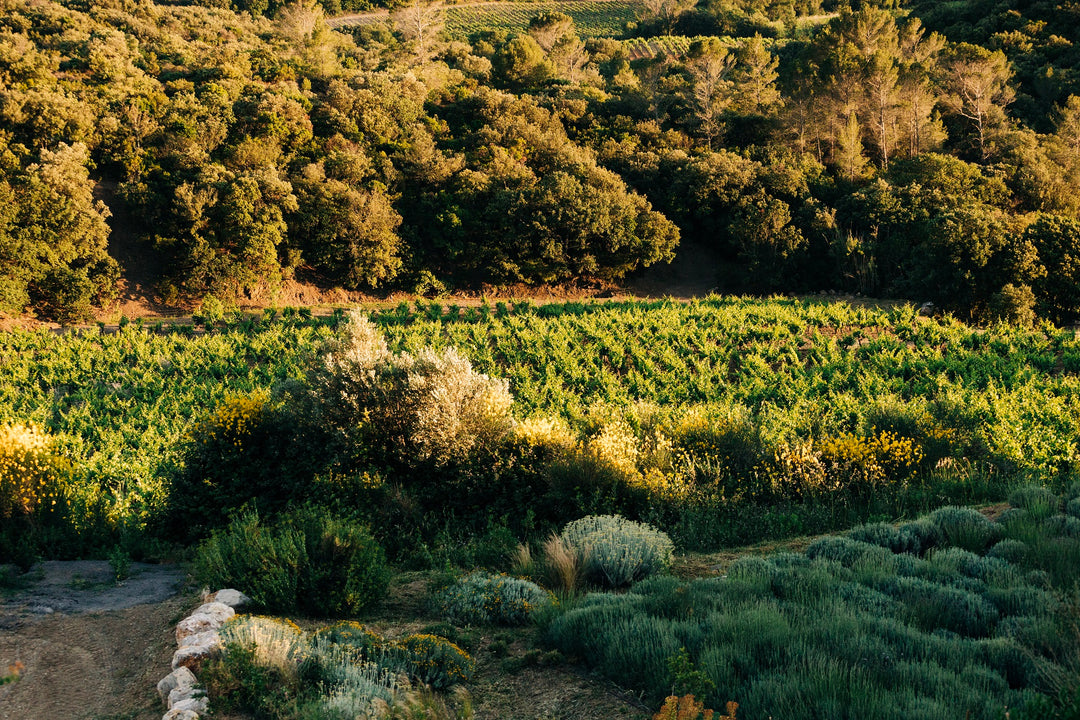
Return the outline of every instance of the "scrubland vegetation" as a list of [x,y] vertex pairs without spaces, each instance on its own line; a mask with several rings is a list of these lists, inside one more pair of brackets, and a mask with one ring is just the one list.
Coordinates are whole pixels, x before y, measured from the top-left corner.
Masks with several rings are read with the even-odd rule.
[[[242,586],[262,612],[302,617],[361,618],[377,609],[394,571],[432,572],[427,613],[443,636],[467,626],[522,628],[548,663],[575,659],[640,694],[651,708],[689,693],[713,708],[737,701],[741,717],[810,716],[827,707],[854,717],[896,717],[897,709],[950,718],[958,707],[975,717],[1068,715],[1080,665],[1072,636],[1080,536],[1074,442],[1080,417],[1071,401],[1080,367],[1080,343],[1071,330],[970,327],[920,316],[907,306],[878,309],[810,301],[710,298],[697,301],[484,305],[463,311],[430,302],[318,319],[294,311],[208,323],[204,329],[129,324],[117,332],[14,332],[2,335],[4,436],[2,553],[17,562],[92,554],[144,559],[189,553],[199,583]],[[398,638],[361,649],[318,646],[307,624],[283,660],[259,661],[259,646],[236,640],[208,686],[247,704],[233,709],[259,717],[308,717],[334,704],[347,714],[379,698],[384,715],[422,707],[450,718],[472,701],[421,689],[487,646]],[[720,577],[671,577],[673,552],[707,552],[763,540],[852,529],[847,535],[817,539],[804,553],[738,561]],[[1014,506],[995,521],[960,506],[1006,500]]]
[[[630,21],[630,3],[537,4],[533,14],[411,4],[333,31],[326,16],[371,8],[353,0],[177,3],[0,1],[0,313],[77,323],[111,306],[126,270],[148,277],[163,304],[197,310],[194,326],[139,322],[60,333],[20,331],[0,334],[0,557],[26,569],[38,558],[185,559],[199,583],[240,586],[269,617],[241,616],[225,629],[225,652],[200,676],[217,711],[259,718],[471,718],[477,701],[461,688],[499,657],[506,669],[574,663],[620,684],[659,718],[1076,718],[1080,712],[1080,472],[1077,468],[1079,339],[1066,325],[1080,316],[1080,91],[1075,69],[1078,19],[1073,5],[984,0],[841,3],[647,0]],[[724,293],[831,291],[932,302],[951,315],[923,318],[908,301],[865,305],[717,295],[689,302],[452,303],[446,293],[553,284],[610,286],[691,248]],[[326,288],[413,293],[399,307],[315,318],[309,309],[235,310],[253,300],[268,305],[293,276]],[[424,605],[407,631],[366,626],[405,571],[425,578]],[[723,562],[710,552],[795,536],[816,536],[804,550]],[[673,576],[689,552],[715,571]],[[513,634],[480,641],[475,628]]]

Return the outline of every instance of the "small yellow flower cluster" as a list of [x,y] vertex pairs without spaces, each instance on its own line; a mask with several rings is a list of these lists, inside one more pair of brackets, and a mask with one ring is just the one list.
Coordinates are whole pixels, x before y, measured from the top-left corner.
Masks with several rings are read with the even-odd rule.
[[887,473],[896,477],[905,475],[916,468],[924,458],[924,452],[914,439],[898,435],[891,431],[880,431],[874,438],[873,442],[879,463],[885,467]]
[[32,425],[18,425],[11,424],[0,427],[0,518],[31,514],[38,511],[53,512],[63,497],[66,480],[70,474],[70,465],[66,460],[53,452],[49,436]]
[[924,457],[922,449],[913,439],[901,436],[892,431],[885,430],[868,437],[863,437],[847,434],[823,439],[818,446],[824,460],[834,468],[858,474],[869,480],[902,479],[918,466]]
[[197,425],[191,433],[192,440],[207,442],[220,441],[234,446],[238,449],[243,446],[243,441],[261,421],[268,405],[264,397],[229,396],[219,405],[212,414]]
[[454,684],[468,682],[474,674],[475,665],[470,655],[458,646],[445,638],[428,634],[414,634],[391,644],[407,656],[410,666],[410,674],[417,676],[420,680],[439,687],[447,687]]
[[772,493],[787,496],[851,488],[861,488],[867,490],[886,482],[905,480],[917,468],[924,458],[923,450],[915,440],[885,429],[866,437],[847,433],[823,438],[814,443],[789,443],[777,449],[772,463],[759,469]]

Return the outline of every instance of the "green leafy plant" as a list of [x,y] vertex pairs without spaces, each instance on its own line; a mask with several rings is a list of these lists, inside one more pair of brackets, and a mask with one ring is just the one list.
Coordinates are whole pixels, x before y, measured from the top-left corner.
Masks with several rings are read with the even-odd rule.
[[126,580],[130,575],[132,559],[128,552],[119,545],[108,554],[108,561],[115,580],[119,582]]
[[436,689],[445,689],[457,684],[469,682],[472,678],[475,671],[475,664],[470,655],[456,645],[441,637],[425,634],[415,634],[389,644],[383,648],[384,658],[382,662],[406,672],[409,676]]
[[379,599],[386,590],[389,577],[383,552],[363,527],[314,508],[304,508],[283,517],[273,524],[264,523],[255,511],[245,510],[224,530],[216,531],[198,547],[194,565],[195,577],[209,586],[242,588],[260,609],[287,612],[302,610],[318,616],[350,615]]

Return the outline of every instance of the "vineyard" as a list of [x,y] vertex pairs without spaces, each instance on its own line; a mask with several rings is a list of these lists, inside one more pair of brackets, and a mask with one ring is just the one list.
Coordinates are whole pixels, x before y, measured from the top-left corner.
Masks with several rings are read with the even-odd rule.
[[[542,0],[535,2],[488,2],[445,6],[445,33],[453,38],[463,40],[478,32],[487,30],[520,33],[526,31],[532,18],[543,13],[561,12],[573,18],[577,35],[584,37],[612,37],[622,35],[626,24],[637,20],[644,7],[641,0]],[[384,12],[329,20],[330,26],[341,27],[383,21],[388,17]]]
[[[0,554],[26,568],[38,557],[93,556],[147,559],[194,551],[200,584],[243,586],[269,611],[351,616],[385,590],[388,562],[405,569],[512,569],[517,578],[477,574],[437,592],[451,623],[525,622],[525,613],[548,605],[546,592],[521,577],[564,587],[541,642],[586,663],[657,706],[675,684],[717,705],[735,696],[752,718],[779,707],[790,717],[809,717],[832,696],[816,684],[818,659],[854,626],[866,641],[844,662],[861,669],[865,658],[921,653],[908,682],[895,683],[891,666],[863,678],[866,691],[843,702],[868,703],[860,717],[895,717],[879,709],[924,706],[927,687],[942,719],[961,706],[973,717],[992,718],[1001,704],[1037,708],[1051,690],[1034,671],[1017,676],[1025,651],[1056,663],[1070,644],[1040,645],[1028,625],[1053,621],[1057,600],[1042,588],[1074,583],[1080,530],[1075,438],[1080,431],[1080,341],[1072,329],[979,328],[920,316],[911,306],[863,307],[806,300],[712,297],[691,302],[633,301],[458,305],[432,301],[320,318],[293,309],[180,326],[128,323],[117,331],[9,332],[0,339]],[[872,522],[845,538],[819,539],[804,555],[740,561],[728,573],[750,583],[645,579],[628,594],[580,595],[601,581],[621,587],[666,567],[672,552],[710,552],[764,540],[834,532]],[[585,564],[584,586],[557,570],[564,542],[598,533],[653,563],[619,565],[606,550]],[[744,650],[756,662],[736,678],[725,653],[731,637],[756,638],[765,626],[794,650],[777,654],[768,640]],[[473,671],[462,649],[421,634],[417,652],[449,661],[444,685]],[[1006,500],[1014,505],[997,524],[964,505]],[[334,596],[308,590],[329,578],[364,590]],[[783,683],[795,677],[806,695],[789,707]],[[318,683],[293,688],[314,703],[326,702]]]
[[573,18],[577,33],[582,37],[609,37],[621,35],[626,24],[635,20],[644,7],[640,0],[561,0],[553,2],[516,2],[453,6],[448,6],[446,13],[446,32],[453,37],[464,38],[483,30],[503,30],[513,33],[526,31],[531,18],[542,13],[561,12]]
[[[678,58],[684,55],[689,49],[691,44],[699,38],[683,36],[662,36],[649,38],[630,38],[621,41],[629,59],[634,60],[650,59],[665,56],[673,58]],[[721,39],[730,50],[738,45],[733,39]]]
[[[667,302],[544,305],[510,304],[465,308],[429,302],[382,311],[373,316],[393,350],[456,347],[482,372],[508,380],[517,418],[554,418],[585,438],[620,418],[640,432],[647,424],[746,428],[762,461],[723,481],[730,497],[777,492],[769,477],[801,472],[773,459],[810,443],[823,458],[837,442],[880,446],[885,429],[918,444],[926,483],[944,478],[964,492],[1032,474],[1051,482],[1072,472],[1080,415],[1075,397],[1080,385],[1080,344],[1072,331],[1047,329],[1033,332],[1003,327],[983,331],[918,317],[911,308],[883,310],[788,300],[712,298],[684,305]],[[166,493],[165,470],[177,462],[179,445],[195,421],[229,397],[267,395],[284,381],[303,377],[307,362],[334,333],[332,321],[268,314],[264,320],[240,319],[200,335],[129,325],[116,334],[17,332],[0,335],[0,423],[32,423],[55,435],[63,454],[78,468],[86,501],[107,505],[111,519],[137,519],[159,504]],[[734,463],[723,448],[709,462]],[[922,502],[935,493],[923,487]],[[905,512],[897,505],[882,512]]]

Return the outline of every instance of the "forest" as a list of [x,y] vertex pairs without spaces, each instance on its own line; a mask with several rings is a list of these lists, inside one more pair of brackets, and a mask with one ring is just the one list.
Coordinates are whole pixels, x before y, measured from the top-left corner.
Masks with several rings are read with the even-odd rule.
[[228,305],[263,296],[294,276],[325,287],[438,295],[449,290],[616,283],[693,247],[713,259],[717,291],[759,294],[834,291],[933,303],[965,320],[1070,323],[1080,312],[1080,93],[1076,59],[1080,9],[1075,3],[1011,3],[1002,1],[825,3],[746,0],[647,0],[615,36],[577,25],[569,13],[541,9],[521,26],[446,21],[452,7],[413,3],[373,21],[331,29],[331,14],[366,9],[367,3],[260,2],[155,4],[149,0],[3,0],[0,14],[0,312],[67,323],[85,320],[115,300],[122,271],[117,247],[131,247],[164,304],[196,308],[205,298]]

